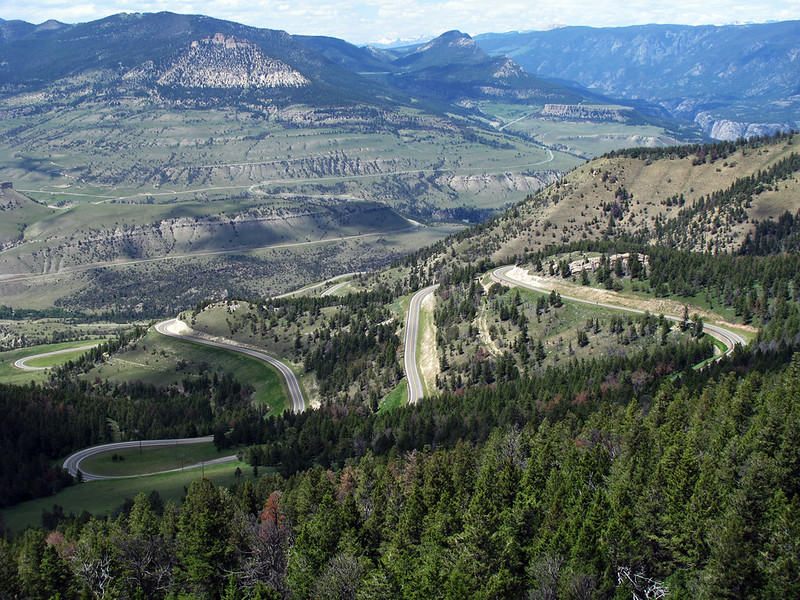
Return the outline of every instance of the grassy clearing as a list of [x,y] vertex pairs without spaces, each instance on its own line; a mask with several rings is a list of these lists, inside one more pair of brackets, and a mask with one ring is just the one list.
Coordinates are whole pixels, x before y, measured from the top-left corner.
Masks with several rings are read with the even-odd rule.
[[219,486],[229,486],[236,482],[235,471],[238,466],[243,472],[243,480],[252,469],[245,463],[233,462],[222,464],[196,468],[170,473],[114,480],[104,480],[87,482],[67,488],[55,495],[26,502],[0,512],[0,518],[15,534],[28,527],[40,526],[42,512],[52,510],[54,504],[62,506],[66,514],[72,513],[79,514],[85,511],[98,516],[106,515],[119,508],[126,499],[132,499],[140,492],[157,491],[165,502],[169,500],[179,503],[192,482],[201,480],[204,476]]
[[133,448],[122,450],[112,450],[86,458],[81,462],[81,467],[84,472],[96,475],[111,476],[121,476],[140,475],[182,468],[236,454],[236,449],[227,449],[220,452],[212,442],[205,442],[194,444],[183,444],[172,446]]
[[713,345],[717,347],[723,354],[729,350],[728,346],[723,342],[713,337],[708,334],[704,334],[706,338],[707,338],[711,341]]
[[408,312],[410,305],[412,294],[398,298],[389,306],[398,316],[402,317],[403,324],[405,324]]
[[[701,339],[706,339],[710,341],[717,348],[724,354],[728,348],[724,343],[720,341],[706,333],[705,335],[704,333]],[[699,370],[703,368],[714,361],[717,360],[718,356],[714,356],[707,359],[697,364],[692,367],[693,370]]]
[[[283,360],[290,364],[295,360],[294,339],[296,332],[303,336],[314,332],[315,325],[304,319],[289,322],[285,320],[280,322],[278,326],[262,331],[258,329],[254,331],[252,327],[239,327],[235,321],[254,309],[250,303],[221,303],[208,307],[192,319],[192,327],[208,335],[233,340],[238,343],[254,347]],[[324,286],[316,289],[323,290]]]
[[[645,326],[640,322],[641,316],[612,308],[563,299],[561,306],[552,306],[549,301],[550,294],[519,288],[506,290],[502,295],[484,299],[475,321],[450,324],[441,328],[440,335],[445,344],[438,349],[445,356],[448,367],[442,372],[440,379],[449,390],[455,390],[467,383],[485,375],[480,372],[482,359],[491,354],[498,356],[508,353],[516,358],[516,365],[531,375],[575,360],[590,360],[605,356],[625,356],[666,343],[675,343],[689,336],[673,326],[666,332],[652,321]],[[525,316],[527,338],[522,336],[523,330],[513,315],[516,310]],[[541,298],[546,300],[545,311],[537,313]],[[457,295],[455,299],[457,306],[464,296]]]
[[112,323],[77,323],[72,319],[47,318],[35,319],[25,319],[0,321],[0,349],[6,350],[13,349],[14,342],[21,338],[26,340],[28,346],[34,346],[71,341],[85,340],[89,341],[110,335],[130,326],[126,324]]
[[280,414],[287,406],[283,381],[275,370],[259,360],[233,352],[164,336],[151,329],[148,334],[125,351],[114,355],[107,362],[97,366],[84,376],[90,379],[97,377],[114,382],[140,381],[159,386],[181,383],[182,378],[196,376],[207,371],[219,373],[232,372],[239,382],[253,386],[252,401],[268,406],[272,414]]
[[[575,359],[588,359],[599,356],[633,352],[650,344],[656,343],[654,336],[640,337],[629,344],[623,345],[619,343],[617,335],[609,331],[608,322],[612,317],[619,316],[634,321],[639,316],[618,310],[565,300],[561,308],[553,308],[541,316],[541,322],[537,322],[535,316],[530,319],[530,336],[543,341],[548,356],[547,361],[554,365],[560,360],[569,358],[569,348],[571,344]],[[532,305],[544,294],[529,290],[520,290],[520,297]],[[579,329],[588,332],[589,344],[583,347],[578,344],[577,337]],[[600,323],[599,332],[586,328],[586,323],[596,320]],[[672,335],[676,335],[674,329]]]
[[407,379],[403,378],[398,384],[381,402],[379,408],[379,412],[390,411],[395,408],[406,404],[408,399],[408,384]]
[[60,365],[70,360],[74,360],[86,352],[86,350],[76,350],[71,352],[56,355],[47,357],[40,357],[27,361],[25,364],[31,367],[38,368],[50,368],[56,365]]
[[[48,344],[24,348],[0,353],[0,381],[9,384],[26,384],[32,381],[40,383],[48,380],[48,372],[43,370],[37,371],[24,371],[13,366],[15,361],[19,359],[44,353],[91,345],[94,340],[81,340],[54,344]],[[33,367],[51,367],[62,364],[84,353],[86,351],[77,351],[65,354],[60,354],[30,361],[28,364]],[[96,343],[101,343],[104,339],[97,339]]]

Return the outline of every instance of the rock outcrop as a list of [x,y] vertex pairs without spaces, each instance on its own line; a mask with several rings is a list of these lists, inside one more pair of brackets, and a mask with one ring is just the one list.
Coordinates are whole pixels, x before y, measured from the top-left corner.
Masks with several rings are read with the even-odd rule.
[[189,48],[164,68],[159,69],[150,61],[125,75],[125,79],[132,80],[153,79],[161,85],[189,88],[220,88],[224,89],[267,88],[297,88],[307,86],[310,82],[306,77],[282,61],[269,57],[255,45],[243,40],[217,33],[212,37],[192,42]]
[[718,119],[706,111],[697,114],[694,120],[709,137],[719,140],[735,140],[741,138],[747,138],[772,134],[778,131],[786,131],[800,126],[800,120],[793,123],[786,122],[780,123],[748,123],[725,119]]
[[552,104],[546,104],[540,115],[544,117],[550,117],[558,119],[603,122],[625,122],[632,111],[630,108],[580,105]]

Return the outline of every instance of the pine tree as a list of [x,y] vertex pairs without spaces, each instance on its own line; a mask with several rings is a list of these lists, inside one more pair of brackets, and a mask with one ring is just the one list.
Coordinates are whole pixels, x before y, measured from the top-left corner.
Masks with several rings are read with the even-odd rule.
[[293,596],[300,598],[310,597],[313,591],[315,581],[328,561],[335,555],[340,537],[340,511],[337,503],[330,492],[325,494],[314,516],[307,521],[299,531],[294,548],[290,551],[287,574],[288,580]]
[[178,537],[180,552],[184,568],[183,579],[197,597],[204,598],[219,598],[227,579],[226,574],[231,569],[233,555],[232,548],[228,546],[234,514],[232,502],[226,491],[215,488],[210,480],[204,479],[199,482],[195,482],[190,486],[182,509]]
[[789,501],[780,489],[772,498],[769,511],[770,521],[767,540],[764,551],[760,554],[759,558],[766,583],[764,597],[773,598],[800,598],[800,498],[796,495]]
[[44,598],[58,598],[62,600],[69,600],[77,597],[74,578],[72,573],[65,561],[60,557],[56,549],[53,545],[49,545],[44,548],[41,563],[41,571],[40,575],[42,584],[41,588]]

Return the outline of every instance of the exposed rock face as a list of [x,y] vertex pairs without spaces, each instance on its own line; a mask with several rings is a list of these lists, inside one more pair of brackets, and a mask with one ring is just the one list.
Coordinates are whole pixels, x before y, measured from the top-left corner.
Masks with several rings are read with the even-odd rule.
[[541,116],[572,120],[591,121],[608,122],[606,121],[621,122],[626,121],[626,115],[632,111],[632,109],[626,108],[609,108],[601,106],[568,105],[564,104],[546,104],[544,108],[541,112]]
[[524,77],[524,70],[512,60],[507,59],[498,67],[492,75],[492,77],[499,79],[513,78]]
[[723,140],[735,140],[742,137],[747,138],[775,133],[777,131],[786,131],[800,126],[800,121],[793,123],[749,123],[723,119],[717,119],[708,112],[701,112],[695,117],[695,121],[705,133],[714,139]]
[[213,37],[193,42],[187,52],[176,59],[157,79],[158,83],[164,85],[176,85],[188,88],[266,88],[289,87],[296,88],[308,85],[310,80],[286,64],[266,55],[256,45],[217,33]]

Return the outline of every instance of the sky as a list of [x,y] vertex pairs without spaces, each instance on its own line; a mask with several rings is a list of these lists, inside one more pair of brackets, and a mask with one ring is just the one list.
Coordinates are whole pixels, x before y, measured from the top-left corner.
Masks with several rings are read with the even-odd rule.
[[416,41],[433,37],[453,28],[474,35],[481,33],[545,29],[560,25],[585,25],[599,27],[622,26],[651,23],[696,25],[778,21],[800,19],[800,0],[666,0],[563,0],[559,2],[535,0],[272,0],[56,0],[1,0],[0,17],[6,20],[19,19],[37,24],[52,19],[68,23],[87,22],[122,12],[155,12],[166,10],[179,13],[202,14],[258,27],[284,30],[292,34],[325,35],[341,38],[355,44],[384,43],[400,40]]

